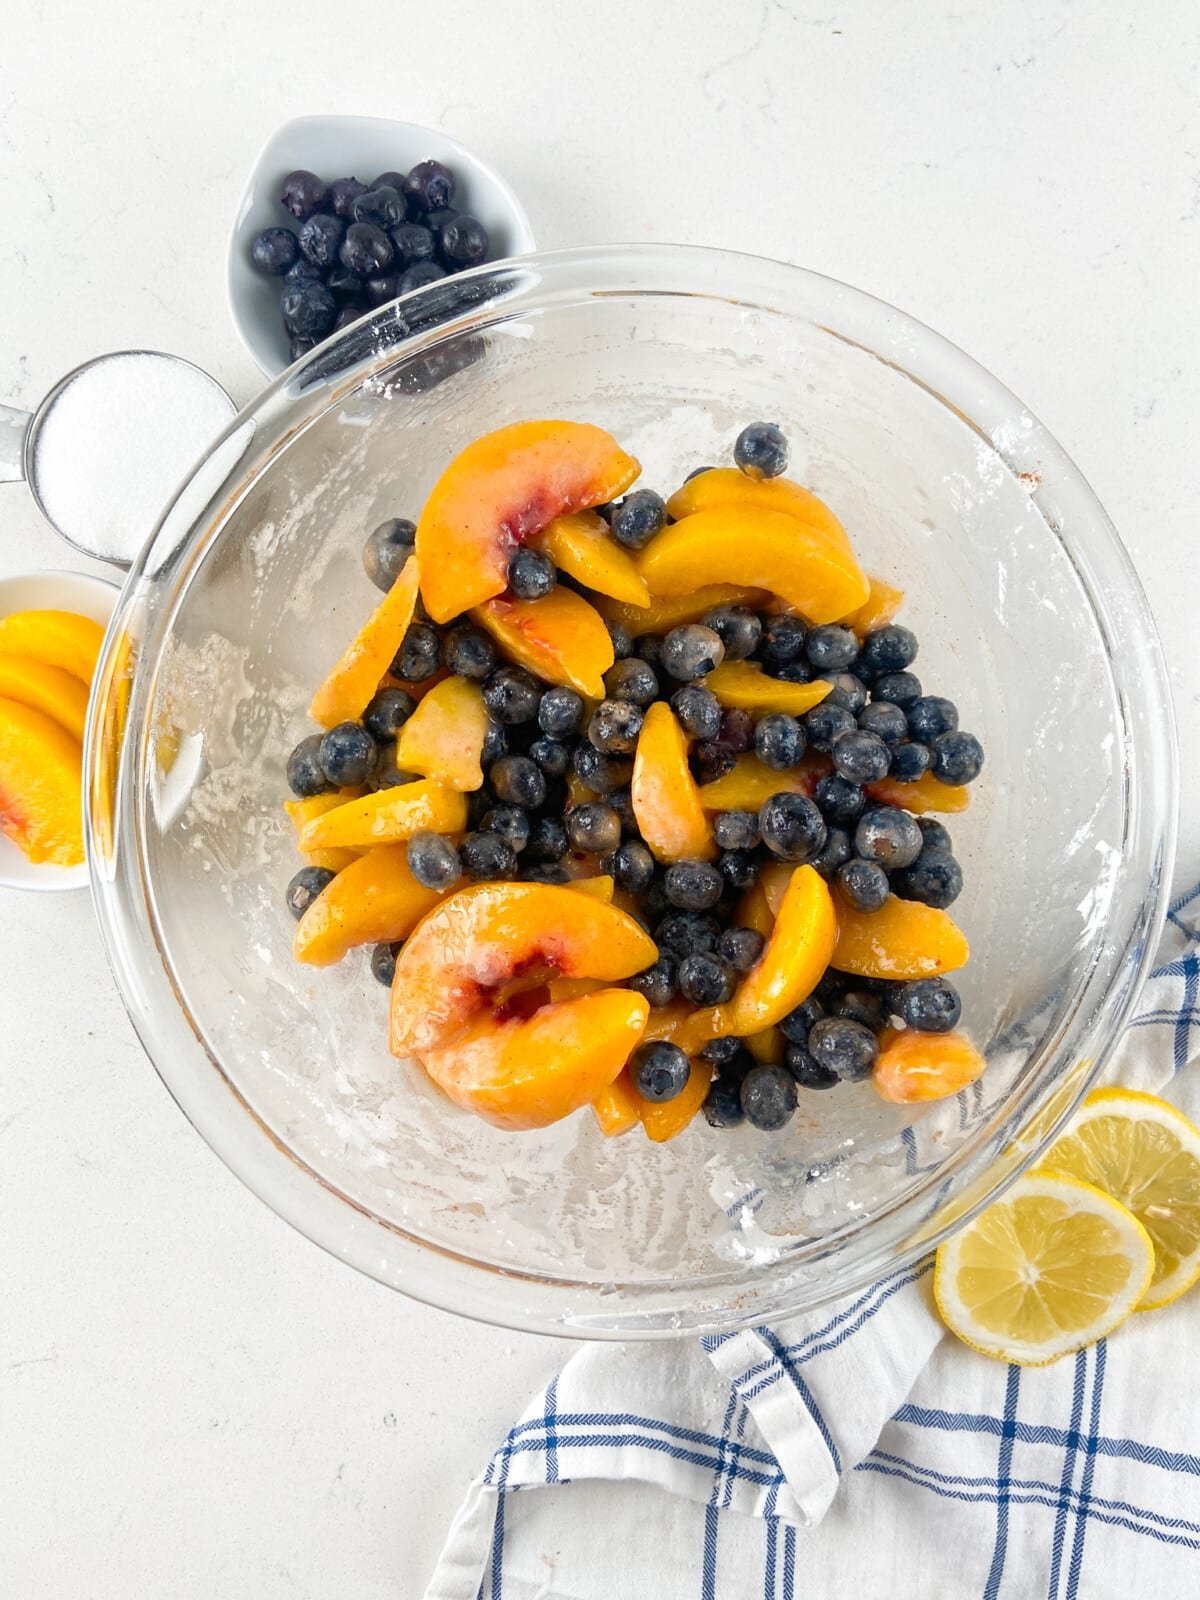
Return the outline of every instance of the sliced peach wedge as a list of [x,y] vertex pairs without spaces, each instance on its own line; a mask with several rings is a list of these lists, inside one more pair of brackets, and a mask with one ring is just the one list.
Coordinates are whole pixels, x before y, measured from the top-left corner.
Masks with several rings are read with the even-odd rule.
[[423,698],[400,731],[396,747],[396,762],[400,769],[420,773],[445,787],[460,792],[472,792],[483,783],[481,759],[489,719],[478,684],[453,675],[440,683]]
[[321,966],[334,963],[355,946],[366,943],[391,943],[406,938],[422,917],[438,903],[443,893],[421,886],[408,869],[405,845],[399,844],[374,848],[342,869],[310,905],[296,925],[292,954],[301,962]]
[[594,425],[558,420],[521,422],[491,432],[466,447],[447,466],[431,492],[417,527],[416,556],[423,569],[422,594],[432,620],[441,623],[502,593],[507,585],[507,566],[514,549],[543,531],[557,517],[603,504],[626,490],[641,469],[610,435]]
[[688,765],[687,742],[682,728],[667,704],[659,700],[648,708],[635,751],[631,790],[632,808],[643,839],[660,862],[713,858],[717,853],[708,821]]
[[829,965],[837,935],[837,918],[828,886],[812,867],[802,866],[792,871],[764,951],[742,981],[728,1005],[717,1008],[721,1032],[748,1036],[772,1027],[810,995]]
[[571,687],[587,698],[604,698],[603,676],[614,663],[612,640],[598,611],[576,592],[559,585],[541,600],[522,600],[503,595],[473,609],[473,618],[496,639],[508,657],[549,683]]
[[799,717],[824,700],[831,691],[832,684],[820,679],[807,683],[794,683],[770,677],[755,663],[747,661],[724,661],[702,680],[703,686],[711,691],[724,706],[749,711],[759,717],[776,711]]
[[410,558],[399,577],[333,667],[314,695],[309,708],[311,717],[323,727],[330,728],[343,721],[358,719],[374,694],[400,647],[414,615],[418,593],[418,570],[415,560]]
[[639,557],[639,571],[653,595],[687,595],[700,585],[720,582],[767,589],[817,624],[835,621],[864,604],[869,592],[866,578],[851,555],[810,525],[784,513],[733,505],[695,513],[661,532]]
[[966,938],[947,912],[892,895],[877,912],[867,914],[852,909],[839,897],[836,913],[837,936],[830,963],[840,971],[864,977],[907,981],[943,974],[965,966],[970,954]]
[[84,859],[82,824],[82,751],[79,741],[43,711],[9,698],[0,698],[0,831],[12,839],[31,862],[76,865]]
[[873,1071],[874,1087],[884,1099],[901,1104],[925,1103],[953,1095],[976,1080],[986,1068],[986,1060],[962,1032],[927,1033],[911,1029],[885,1031],[881,1038],[881,1049]]
[[643,1128],[648,1139],[656,1143],[666,1142],[680,1134],[699,1112],[707,1095],[714,1069],[708,1062],[693,1058],[689,1078],[683,1090],[671,1100],[663,1102],[641,1101],[640,1113]]
[[335,848],[362,850],[381,844],[404,841],[427,828],[442,833],[457,833],[466,829],[467,803],[463,794],[432,780],[425,779],[384,789],[325,809],[307,821],[298,839],[301,851]]
[[647,606],[637,606],[603,597],[598,597],[597,606],[606,620],[621,623],[629,628],[634,635],[645,632],[663,633],[680,624],[697,621],[710,610],[722,606],[743,606],[760,610],[770,598],[765,590],[742,587],[723,583],[705,585],[683,594],[666,597],[652,595]]
[[42,711],[82,743],[85,728],[89,688],[79,677],[65,669],[31,657],[0,653],[0,695]]
[[41,609],[15,612],[0,619],[0,653],[27,657],[64,669],[85,684],[91,684],[105,630],[91,618],[63,610]]
[[553,559],[558,567],[589,589],[640,610],[650,606],[650,595],[631,556],[614,541],[603,518],[595,511],[569,513],[555,519],[533,543]]
[[337,847],[306,847],[302,841],[304,830],[309,823],[342,806],[360,794],[360,790],[337,791],[284,801],[284,807],[296,831],[297,845],[309,865],[323,867],[336,873],[346,867],[361,854],[361,850]]
[[630,1131],[639,1124],[641,1107],[643,1102],[633,1085],[627,1070],[623,1069],[591,1103],[594,1116],[601,1132],[607,1137],[617,1137]]
[[970,805],[970,790],[964,786],[946,785],[929,772],[925,772],[919,779],[905,782],[889,777],[867,784],[867,791],[872,799],[907,810],[918,815],[933,813],[952,814],[964,811]]
[[736,468],[713,468],[690,479],[671,496],[667,504],[668,513],[676,522],[702,511],[738,506],[760,511],[773,511],[795,517],[824,535],[847,554],[853,556],[852,546],[842,524],[825,502],[800,484],[785,478],[753,480]]
[[751,753],[737,757],[733,768],[721,778],[699,787],[698,795],[704,811],[743,810],[757,811],[771,795],[784,792],[797,792],[811,796],[820,777],[832,769],[829,759],[819,753],[809,751],[796,767],[782,772],[767,767]]
[[898,612],[904,600],[904,591],[878,576],[869,575],[869,595],[863,606],[843,619],[843,624],[857,633],[860,637],[891,622]]

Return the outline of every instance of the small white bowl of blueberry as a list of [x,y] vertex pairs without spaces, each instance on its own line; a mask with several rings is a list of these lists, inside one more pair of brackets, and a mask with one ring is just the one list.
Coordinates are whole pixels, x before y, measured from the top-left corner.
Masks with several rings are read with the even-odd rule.
[[315,116],[290,121],[268,140],[253,169],[237,213],[229,247],[228,292],[234,323],[248,350],[265,374],[274,376],[325,338],[381,305],[456,271],[532,250],[534,241],[525,211],[506,182],[486,164],[442,132],[384,118]]

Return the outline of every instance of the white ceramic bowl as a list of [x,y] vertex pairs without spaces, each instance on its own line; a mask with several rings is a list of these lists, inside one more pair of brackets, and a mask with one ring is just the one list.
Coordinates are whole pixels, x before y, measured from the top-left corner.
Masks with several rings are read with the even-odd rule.
[[296,169],[312,170],[328,182],[339,177],[356,177],[366,184],[388,170],[406,171],[421,161],[435,158],[451,168],[458,182],[455,205],[479,218],[490,233],[489,261],[530,252],[535,244],[526,213],[508,184],[494,170],[448,135],[422,126],[384,118],[326,115],[297,118],[278,129],[265,144],[253,167],[238,208],[229,243],[227,289],[232,319],[246,348],[264,373],[273,377],[290,365],[289,341],[282,326],[278,304],[280,280],[260,273],[251,262],[251,245],[257,234],[268,227],[293,225],[278,201],[282,179]]
[[[27,609],[55,609],[72,611],[91,618],[107,628],[120,591],[117,585],[99,577],[66,571],[41,571],[0,579],[0,618]],[[55,891],[84,888],[90,880],[86,863],[70,867],[30,862],[11,839],[0,833],[0,889]]]

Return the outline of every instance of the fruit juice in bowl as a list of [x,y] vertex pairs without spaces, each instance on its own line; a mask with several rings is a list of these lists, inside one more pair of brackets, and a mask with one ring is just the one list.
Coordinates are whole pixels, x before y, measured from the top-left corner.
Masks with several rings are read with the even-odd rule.
[[[170,513],[122,608],[134,649],[128,732],[116,781],[96,900],[116,970],[155,1064],[207,1139],[270,1204],[329,1249],[409,1293],[490,1320],[581,1335],[647,1336],[733,1327],[841,1294],[929,1246],[940,1207],[968,1189],[1087,1057],[1095,1071],[1134,992],[1159,910],[1171,828],[1152,796],[1171,792],[1161,668],[1140,594],[1101,511],[1057,447],[997,383],[926,330],[862,295],[791,268],[711,252],[612,248],[463,273],[450,319],[415,335],[387,309],[335,337],[271,388],[241,420],[245,448],[198,509]],[[926,1103],[911,1040],[952,1020],[957,988],[969,1045],[944,1055],[935,1089],[968,1087]],[[167,728],[199,751],[195,784],[175,814],[163,806],[153,745]],[[1097,750],[1110,751],[1085,796],[1070,779]],[[853,979],[828,1006],[817,990],[829,965]]]

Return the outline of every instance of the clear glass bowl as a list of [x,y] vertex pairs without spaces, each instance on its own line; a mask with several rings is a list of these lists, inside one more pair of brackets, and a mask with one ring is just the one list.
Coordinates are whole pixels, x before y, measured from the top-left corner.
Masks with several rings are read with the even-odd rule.
[[[1029,1161],[1104,1062],[1148,963],[1170,871],[1175,793],[1174,745],[1163,664],[1144,598],[1115,532],[1082,477],[1038,421],[992,377],[931,331],[865,294],[796,268],[738,255],[669,247],[614,247],[526,258],[453,279],[355,325],[286,373],[240,416],[181,493],[133,572],[109,636],[90,731],[89,849],[99,915],[127,1006],[161,1078],[207,1141],[257,1194],[310,1238],[382,1281],[428,1302],[505,1325],[582,1336],[642,1337],[733,1328],[822,1303],[910,1260]],[[665,488],[702,463],[727,460],[735,433],[750,418],[776,419],[791,439],[793,472],[835,507],[868,568],[902,585],[927,687],[953,696],[989,755],[971,810],[951,822],[967,885],[955,909],[975,952],[962,978],[966,1021],[991,1063],[972,1090],[925,1111],[887,1106],[866,1085],[804,1096],[796,1119],[775,1137],[695,1125],[669,1146],[602,1138],[586,1114],[539,1133],[504,1134],[455,1110],[385,1048],[385,992],[370,978],[365,952],[323,971],[294,964],[282,891],[296,864],[283,771],[314,683],[376,600],[359,566],[364,534],[385,516],[417,513],[442,466],[467,442],[504,422],[561,415],[603,424],[643,461],[646,482]]]

